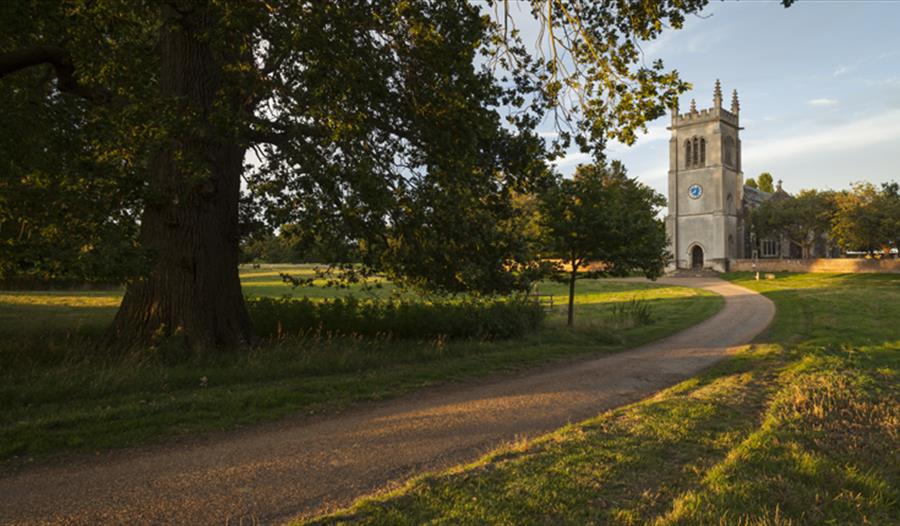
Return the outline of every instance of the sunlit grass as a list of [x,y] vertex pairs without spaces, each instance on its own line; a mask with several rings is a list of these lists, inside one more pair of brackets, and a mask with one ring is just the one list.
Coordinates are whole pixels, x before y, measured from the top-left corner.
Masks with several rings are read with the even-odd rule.
[[737,283],[766,292],[779,309],[773,327],[753,346],[707,372],[637,404],[619,408],[530,442],[504,447],[467,466],[419,478],[390,494],[362,501],[346,512],[309,521],[313,524],[468,524],[741,525],[898,524],[900,509],[900,276],[796,275],[757,282],[748,275],[736,275]]
[[[313,299],[325,299],[352,294],[367,298],[387,298],[402,292],[382,277],[376,276],[366,279],[364,283],[349,284],[346,288],[329,287],[327,278],[317,277],[316,273],[317,265],[309,264],[305,265],[268,265],[258,270],[248,266],[241,267],[241,280],[244,293],[247,297],[262,296],[274,296],[307,297]],[[315,278],[309,286],[294,287],[283,279],[284,274],[298,278],[307,279]]]

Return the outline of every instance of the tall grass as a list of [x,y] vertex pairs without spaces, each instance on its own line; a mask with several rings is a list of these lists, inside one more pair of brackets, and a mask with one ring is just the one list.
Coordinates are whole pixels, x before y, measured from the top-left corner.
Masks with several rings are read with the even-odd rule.
[[612,318],[621,326],[630,327],[648,325],[654,322],[651,305],[649,301],[633,297],[630,301],[618,303],[613,305],[612,310]]

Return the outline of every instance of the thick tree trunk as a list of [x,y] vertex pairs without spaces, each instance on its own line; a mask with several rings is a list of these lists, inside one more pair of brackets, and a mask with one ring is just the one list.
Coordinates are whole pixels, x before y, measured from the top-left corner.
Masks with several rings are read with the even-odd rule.
[[150,161],[150,194],[141,222],[141,245],[150,251],[153,259],[151,270],[147,276],[128,285],[126,293],[111,330],[112,339],[123,344],[145,344],[160,336],[180,335],[192,349],[244,346],[252,340],[251,330],[238,276],[238,205],[244,148],[214,123],[222,123],[213,112],[238,111],[238,106],[223,99],[223,60],[220,53],[214,53],[201,34],[215,26],[209,14],[203,7],[194,7],[186,14],[168,13],[161,34],[161,89],[164,97],[172,97],[187,122]]

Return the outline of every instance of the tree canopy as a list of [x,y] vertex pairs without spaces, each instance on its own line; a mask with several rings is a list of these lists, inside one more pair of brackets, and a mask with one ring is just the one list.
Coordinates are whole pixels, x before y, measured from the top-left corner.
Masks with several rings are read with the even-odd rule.
[[815,244],[821,240],[835,243],[847,252],[864,252],[869,254],[888,253],[900,243],[900,186],[895,182],[882,183],[880,188],[870,183],[855,183],[850,190],[832,191],[804,190],[795,195],[767,200],[749,214],[750,225],[759,238],[782,236],[801,248],[803,258],[811,257]]
[[789,199],[770,199],[751,212],[750,220],[757,235],[763,237],[782,235],[802,248],[802,258],[810,257],[816,242],[830,232],[834,206],[834,196],[832,192],[822,192],[814,190],[806,190]]
[[832,223],[833,235],[842,248],[849,251],[861,251],[871,254],[888,252],[894,248],[900,249],[900,193],[896,182],[884,183],[880,189],[870,183],[859,182],[854,184],[851,190],[837,193],[835,197],[836,208]]
[[555,269],[556,277],[569,283],[568,325],[573,324],[575,283],[577,279],[604,276],[625,276],[635,271],[654,279],[661,275],[670,258],[664,223],[656,217],[657,210],[666,204],[664,197],[649,187],[627,176],[625,167],[617,160],[608,165],[591,164],[579,166],[573,178],[560,180],[558,184],[540,197],[538,222],[540,226],[542,256],[556,261]]
[[[126,294],[110,335],[117,341],[142,343],[177,334],[196,347],[243,345],[253,340],[237,277],[238,245],[248,223],[265,220],[271,228],[293,222],[300,240],[354,248],[364,264],[406,284],[430,290],[500,292],[522,287],[522,241],[510,224],[514,215],[509,196],[541,185],[547,174],[547,150],[533,128],[550,114],[562,131],[551,156],[571,140],[601,158],[606,139],[633,142],[636,130],[660,115],[688,85],[657,61],[645,66],[639,46],[703,8],[707,0],[589,3],[572,0],[532,0],[532,12],[545,29],[547,55],[534,54],[508,22],[506,1],[489,4],[501,14],[492,18],[470,2],[411,0],[269,0],[69,1],[29,0],[0,4],[0,92],[12,123],[0,131],[6,169],[0,191],[1,270],[14,273],[37,263],[51,275],[95,253],[112,265],[109,275],[130,275]],[[12,199],[31,192],[30,200],[58,207],[50,214]],[[23,133],[28,147],[16,146]]]
[[773,176],[768,172],[764,172],[759,175],[755,181],[759,190],[770,193],[774,193],[775,189],[773,180]]

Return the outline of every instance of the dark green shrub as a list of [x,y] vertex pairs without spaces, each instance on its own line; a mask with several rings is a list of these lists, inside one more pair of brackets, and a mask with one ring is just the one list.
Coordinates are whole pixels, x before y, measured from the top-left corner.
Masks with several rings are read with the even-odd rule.
[[525,299],[472,300],[425,302],[378,300],[361,300],[351,297],[321,301],[312,301],[308,299],[274,298],[254,298],[248,300],[247,305],[255,329],[259,335],[266,337],[305,335],[354,335],[366,337],[386,337],[400,339],[431,339],[439,337],[453,339],[505,339],[519,337],[539,327],[545,314],[540,305]]

